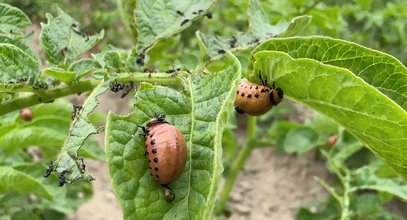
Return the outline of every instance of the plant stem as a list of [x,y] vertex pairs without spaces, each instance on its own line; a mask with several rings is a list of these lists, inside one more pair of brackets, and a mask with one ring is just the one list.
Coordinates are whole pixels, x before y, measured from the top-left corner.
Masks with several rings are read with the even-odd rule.
[[256,119],[258,118],[252,116],[248,116],[248,122],[247,126],[245,143],[243,148],[239,152],[237,158],[233,162],[229,174],[226,178],[224,186],[219,199],[217,203],[215,212],[218,216],[222,212],[225,207],[235,183],[239,173],[246,160],[255,146],[253,142],[256,132]]
[[346,169],[344,179],[345,180],[343,184],[344,189],[343,196],[343,203],[341,204],[342,208],[341,216],[340,220],[347,220],[352,214],[351,210],[350,209],[350,176],[348,171]]
[[[98,80],[86,80],[73,83],[54,89],[43,89],[33,90],[34,94],[22,97],[6,102],[0,104],[0,115],[1,115],[17,110],[27,107],[42,103],[52,102],[55,99],[73,94],[90,91],[98,85],[102,81]],[[161,84],[170,85],[182,85],[182,80],[181,76],[184,74],[179,74],[176,76],[166,73],[121,73],[116,80],[119,82],[145,82]]]

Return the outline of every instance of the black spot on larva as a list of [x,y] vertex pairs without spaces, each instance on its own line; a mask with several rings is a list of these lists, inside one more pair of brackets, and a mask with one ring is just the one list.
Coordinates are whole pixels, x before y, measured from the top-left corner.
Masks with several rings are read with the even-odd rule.
[[158,162],[158,158],[157,157],[153,159],[156,164]]
[[239,90],[237,90],[236,94],[239,94]]
[[243,98],[245,94],[242,92],[241,95]]
[[247,96],[248,98],[252,98],[250,97],[253,95],[249,94]]
[[258,87],[258,86],[256,86],[255,88],[257,91]]
[[252,86],[250,86],[249,89],[252,89]]
[[151,162],[150,158],[149,160],[149,164]]
[[151,139],[153,136],[153,134],[151,134],[150,137]]
[[262,94],[264,92],[266,91],[263,89],[261,89]]
[[153,148],[152,151],[152,153],[157,153],[157,149],[155,148]]
[[156,175],[155,174],[156,178],[160,178],[158,177],[160,176]]
[[151,176],[154,176],[152,175],[154,174],[150,173]]
[[240,87],[243,87],[243,84],[240,84]]
[[153,145],[155,144],[155,139],[154,139],[153,140],[152,139],[150,143],[152,144],[150,145]]
[[144,155],[145,156],[149,155],[148,154],[147,150]]
[[255,96],[257,99],[259,96],[259,94],[256,93]]
[[158,167],[155,167],[154,170],[157,171],[158,171]]
[[244,87],[247,88],[247,86]]
[[149,169],[151,169],[153,168],[149,166]]

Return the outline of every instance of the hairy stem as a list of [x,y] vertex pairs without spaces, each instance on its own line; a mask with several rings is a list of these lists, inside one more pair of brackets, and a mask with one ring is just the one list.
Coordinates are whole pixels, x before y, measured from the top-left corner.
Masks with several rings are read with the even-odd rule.
[[[71,83],[62,87],[47,90],[45,89],[32,90],[33,94],[15,99],[4,103],[0,103],[0,115],[2,115],[23,108],[35,105],[37,104],[50,102],[55,99],[70,95],[93,90],[101,81],[99,80],[85,80],[74,83]],[[168,85],[178,86],[182,85],[182,80],[181,76],[184,74],[178,74],[177,76],[165,73],[121,73],[116,80],[119,82],[145,82]]]
[[246,135],[245,143],[243,148],[239,152],[237,158],[233,162],[229,174],[226,178],[224,186],[217,204],[215,212],[218,215],[223,211],[229,198],[231,192],[233,188],[239,173],[246,160],[256,145],[252,144],[256,133],[256,119],[258,118],[252,116],[248,116],[248,121]]

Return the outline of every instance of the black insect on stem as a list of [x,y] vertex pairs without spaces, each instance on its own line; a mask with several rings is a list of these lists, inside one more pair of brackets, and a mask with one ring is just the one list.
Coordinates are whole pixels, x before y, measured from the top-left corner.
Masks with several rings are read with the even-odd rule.
[[221,49],[219,50],[218,51],[219,54],[224,54],[225,52],[225,50]]
[[45,174],[42,176],[45,178],[49,177],[50,175],[54,170],[54,162],[52,161],[50,161],[49,166],[46,170]]
[[188,19],[186,19],[182,21],[180,25],[181,26],[182,26],[189,22],[191,20]]
[[124,83],[120,82],[117,82],[115,79],[115,82],[110,85],[110,90],[114,92],[114,93],[118,93],[117,92],[124,89]]
[[204,15],[209,19],[212,19],[213,15],[212,12],[208,12]]

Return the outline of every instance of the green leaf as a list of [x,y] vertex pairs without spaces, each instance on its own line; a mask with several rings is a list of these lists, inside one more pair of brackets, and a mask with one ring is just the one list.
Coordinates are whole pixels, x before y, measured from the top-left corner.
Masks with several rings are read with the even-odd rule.
[[407,179],[407,163],[405,151],[405,144],[407,140],[407,114],[401,107],[370,85],[350,72],[351,71],[345,69],[323,64],[314,60],[303,58],[293,59],[285,53],[268,51],[261,51],[254,55],[254,67],[256,71],[260,71],[264,74],[263,78],[267,77],[272,81],[276,81],[276,85],[284,90],[286,97],[302,103],[330,117],[340,124],[361,141],[373,152],[399,173],[403,178]]
[[284,28],[285,31],[278,34],[278,37],[288,37],[296,35],[302,31],[310,24],[312,17],[313,16],[306,15],[302,15],[304,16],[299,16],[292,19],[287,28]]
[[75,74],[75,79],[78,80],[88,75],[96,66],[97,65],[95,61],[91,59],[81,59],[81,60],[73,62],[68,68],[68,70],[73,71],[77,74]]
[[58,8],[58,17],[54,18],[51,14],[47,14],[48,24],[41,23],[42,28],[40,36],[40,44],[47,60],[50,64],[57,65],[68,65],[74,61],[78,57],[87,51],[103,38],[104,34],[103,29],[99,34],[93,35],[88,35],[80,31],[78,27],[79,23],[63,11],[62,9]]
[[21,33],[24,29],[30,25],[31,25],[31,22],[26,14],[19,9],[15,7],[5,4],[0,3],[0,31],[1,31],[8,34],[17,34]]
[[89,139],[85,141],[84,145],[79,151],[79,155],[81,155],[81,157],[88,158],[95,160],[105,160],[105,154],[103,150],[100,147],[97,141],[91,140]]
[[[210,219],[214,206],[214,201],[222,170],[221,156],[221,145],[223,130],[227,122],[226,112],[233,107],[233,102],[237,85],[241,76],[240,64],[237,59],[228,53],[224,61],[224,68],[218,72],[208,75],[193,75],[185,78],[187,92],[179,92],[169,88],[144,84],[139,87],[135,99],[134,112],[128,116],[124,117],[109,114],[106,130],[106,149],[108,162],[114,190],[123,210],[125,219]],[[179,179],[169,185],[175,194],[175,200],[169,203],[165,201],[163,190],[150,176],[147,159],[144,155],[145,147],[144,138],[140,136],[140,129],[136,126],[146,123],[156,113],[162,113],[167,115],[166,120],[180,129],[186,139],[188,150],[187,164],[183,173]]]
[[18,47],[14,45],[5,43],[0,43],[0,83],[3,84],[14,83],[22,81],[28,81],[34,83],[41,73],[40,70],[41,65],[38,60],[32,57],[28,54]]
[[[273,51],[273,50],[287,53],[294,58],[308,58],[317,60],[323,63],[347,69],[355,75],[359,77],[369,84],[375,87],[406,110],[407,110],[407,89],[404,88],[407,83],[407,69],[400,61],[393,57],[384,53],[342,40],[319,36],[314,36],[310,37],[297,37],[277,39],[273,39],[258,46],[253,52],[254,55],[257,51],[268,50]],[[250,77],[251,80],[257,77],[257,73],[253,73]]]
[[283,143],[284,149],[287,153],[297,153],[301,154],[306,152],[310,150],[315,147],[318,139],[318,136],[313,129],[305,127],[301,127],[289,131],[285,137],[285,139]]
[[106,81],[102,81],[93,91],[88,97],[81,109],[78,116],[72,122],[70,127],[69,134],[61,150],[59,157],[55,163],[55,171],[59,174],[66,171],[65,178],[67,183],[72,183],[77,181],[81,179],[85,179],[90,181],[94,178],[82,168],[81,163],[82,162],[79,157],[78,152],[83,145],[86,140],[90,135],[98,133],[98,131],[92,124],[88,119],[88,115],[96,108],[99,103],[98,100],[98,96],[106,92],[110,86],[111,80]]
[[[136,45],[137,53],[142,54],[162,39],[168,38],[175,34],[180,32],[191,25],[191,21],[195,20],[199,17],[202,17],[214,2],[213,0],[199,0],[181,1],[173,0],[169,1],[161,0],[156,1],[144,0],[138,0],[135,12],[135,19],[138,35],[138,40]],[[177,13],[178,10],[182,15]],[[201,9],[202,13],[198,13]]]
[[22,193],[32,193],[39,197],[50,199],[53,199],[50,193],[45,186],[33,178],[24,173],[14,169],[10,167],[0,166],[0,192],[11,191],[16,191]]
[[4,43],[11,44],[16,46],[25,52],[32,57],[37,60],[37,62],[41,64],[41,62],[37,54],[21,40],[14,39],[10,37],[4,35],[0,35],[0,43]]
[[44,70],[44,73],[56,79],[66,83],[72,82],[75,78],[76,74],[75,71],[64,70],[64,69],[56,67],[49,67]]
[[368,216],[375,213],[382,211],[381,203],[379,198],[376,194],[370,193],[364,193],[366,194],[358,195],[356,198],[356,202],[355,206],[356,214],[360,217]]
[[66,135],[52,129],[43,127],[27,127],[25,128],[17,129],[13,130],[5,135],[0,137],[0,148],[2,148],[9,152],[14,152],[26,147],[33,146],[58,146],[62,145],[66,137]]
[[242,33],[232,37],[223,38],[223,37],[207,35],[199,32],[196,33],[201,51],[204,60],[207,60],[223,54],[227,50],[235,51],[248,49],[253,47],[264,41],[274,37],[287,36],[291,36],[296,34],[303,30],[309,23],[312,17],[307,15],[295,17],[290,23],[285,22],[275,25],[271,25],[258,0],[251,0],[249,10],[248,8],[249,24],[249,28],[248,32]]
[[136,42],[138,34],[137,31],[134,12],[138,1],[136,0],[118,0],[117,2],[122,22],[124,23],[127,29],[131,31],[133,40]]
[[351,186],[351,191],[362,190],[374,190],[382,192],[386,192],[398,197],[403,200],[407,200],[407,185],[404,181],[399,178],[379,178],[375,173],[379,166],[370,165],[366,165],[356,170],[351,173],[352,182]]

